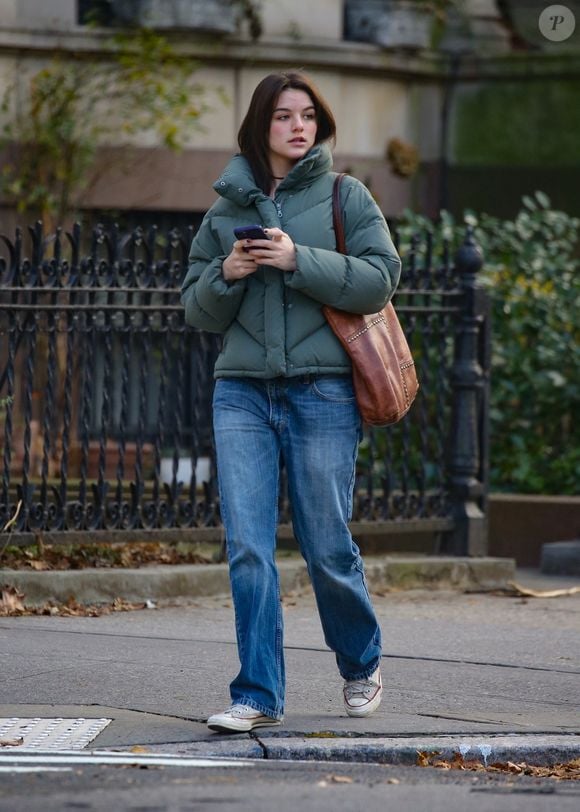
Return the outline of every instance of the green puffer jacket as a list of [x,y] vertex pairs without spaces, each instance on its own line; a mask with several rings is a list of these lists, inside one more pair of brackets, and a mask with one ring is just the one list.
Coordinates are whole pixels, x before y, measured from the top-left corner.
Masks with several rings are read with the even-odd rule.
[[[257,188],[246,158],[235,155],[213,188],[222,196],[210,209],[191,245],[189,269],[181,289],[187,324],[206,331],[224,333],[223,347],[216,363],[215,376],[267,378],[307,374],[349,374],[351,367],[349,358],[323,317],[321,305],[328,304],[346,311],[369,314],[380,310],[394,293],[399,277],[401,264],[383,216],[366,187],[351,176],[344,179],[341,192],[348,257],[337,253],[332,220],[332,190],[336,174],[332,172],[332,156],[327,145],[317,145],[294,166],[279,186],[274,201]],[[256,223],[285,230],[296,244],[297,268],[289,273],[270,266],[260,266],[257,271],[241,280],[227,283],[222,276],[222,263],[233,247],[234,227]]]

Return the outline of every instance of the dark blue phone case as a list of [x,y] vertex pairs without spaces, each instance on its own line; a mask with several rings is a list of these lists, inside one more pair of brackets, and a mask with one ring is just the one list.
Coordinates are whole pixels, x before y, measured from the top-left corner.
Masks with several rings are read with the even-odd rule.
[[234,234],[238,240],[249,239],[270,239],[264,231],[262,226],[258,225],[250,225],[234,228]]

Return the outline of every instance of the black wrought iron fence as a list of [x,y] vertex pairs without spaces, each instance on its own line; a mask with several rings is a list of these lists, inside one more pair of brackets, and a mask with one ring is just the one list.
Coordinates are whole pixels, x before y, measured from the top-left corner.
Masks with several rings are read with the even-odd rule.
[[[3,426],[1,442],[0,535],[25,544],[40,534],[49,540],[95,538],[141,538],[148,529],[172,538],[179,529],[190,538],[218,538],[220,523],[211,430],[212,371],[220,339],[185,326],[179,294],[192,232],[180,232],[93,230],[84,246],[80,227],[45,239],[39,223],[26,236],[0,237],[0,395]],[[395,303],[414,351],[422,389],[409,417],[393,428],[368,430],[361,446],[353,518],[359,532],[385,532],[393,528],[441,532],[442,550],[468,555],[486,552],[485,514],[489,332],[488,302],[476,279],[482,256],[469,233],[454,257],[447,243],[436,257],[430,235],[416,236],[404,256],[404,272]],[[285,493],[281,497],[281,534],[289,532],[290,510]]]

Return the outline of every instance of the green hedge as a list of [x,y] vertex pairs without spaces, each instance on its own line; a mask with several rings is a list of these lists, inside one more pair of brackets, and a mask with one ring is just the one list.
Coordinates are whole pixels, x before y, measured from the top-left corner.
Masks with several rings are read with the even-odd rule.
[[536,192],[533,197],[523,197],[523,207],[514,220],[505,221],[486,214],[464,213],[464,223],[456,224],[449,213],[443,211],[437,224],[411,212],[405,212],[399,224],[400,250],[403,257],[408,249],[411,235],[418,230],[431,229],[436,245],[449,238],[457,247],[465,232],[466,224],[471,224],[486,257],[481,279],[493,296],[491,407],[491,489],[526,493],[573,494],[580,491],[580,288],[579,219],[551,209],[550,201],[544,193]]

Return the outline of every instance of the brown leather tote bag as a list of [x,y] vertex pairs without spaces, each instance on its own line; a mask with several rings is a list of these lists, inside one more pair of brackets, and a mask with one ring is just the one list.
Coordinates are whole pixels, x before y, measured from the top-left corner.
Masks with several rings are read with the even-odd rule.
[[[393,306],[390,302],[380,312],[369,315],[352,314],[326,305],[322,309],[325,317],[351,359],[353,381],[357,402],[363,421],[372,426],[384,426],[398,422],[409,410],[416,396],[419,387],[414,362],[406,339]],[[340,198],[340,187],[344,174],[339,174],[335,181],[333,191],[333,219],[338,251],[343,254],[347,254]]]

